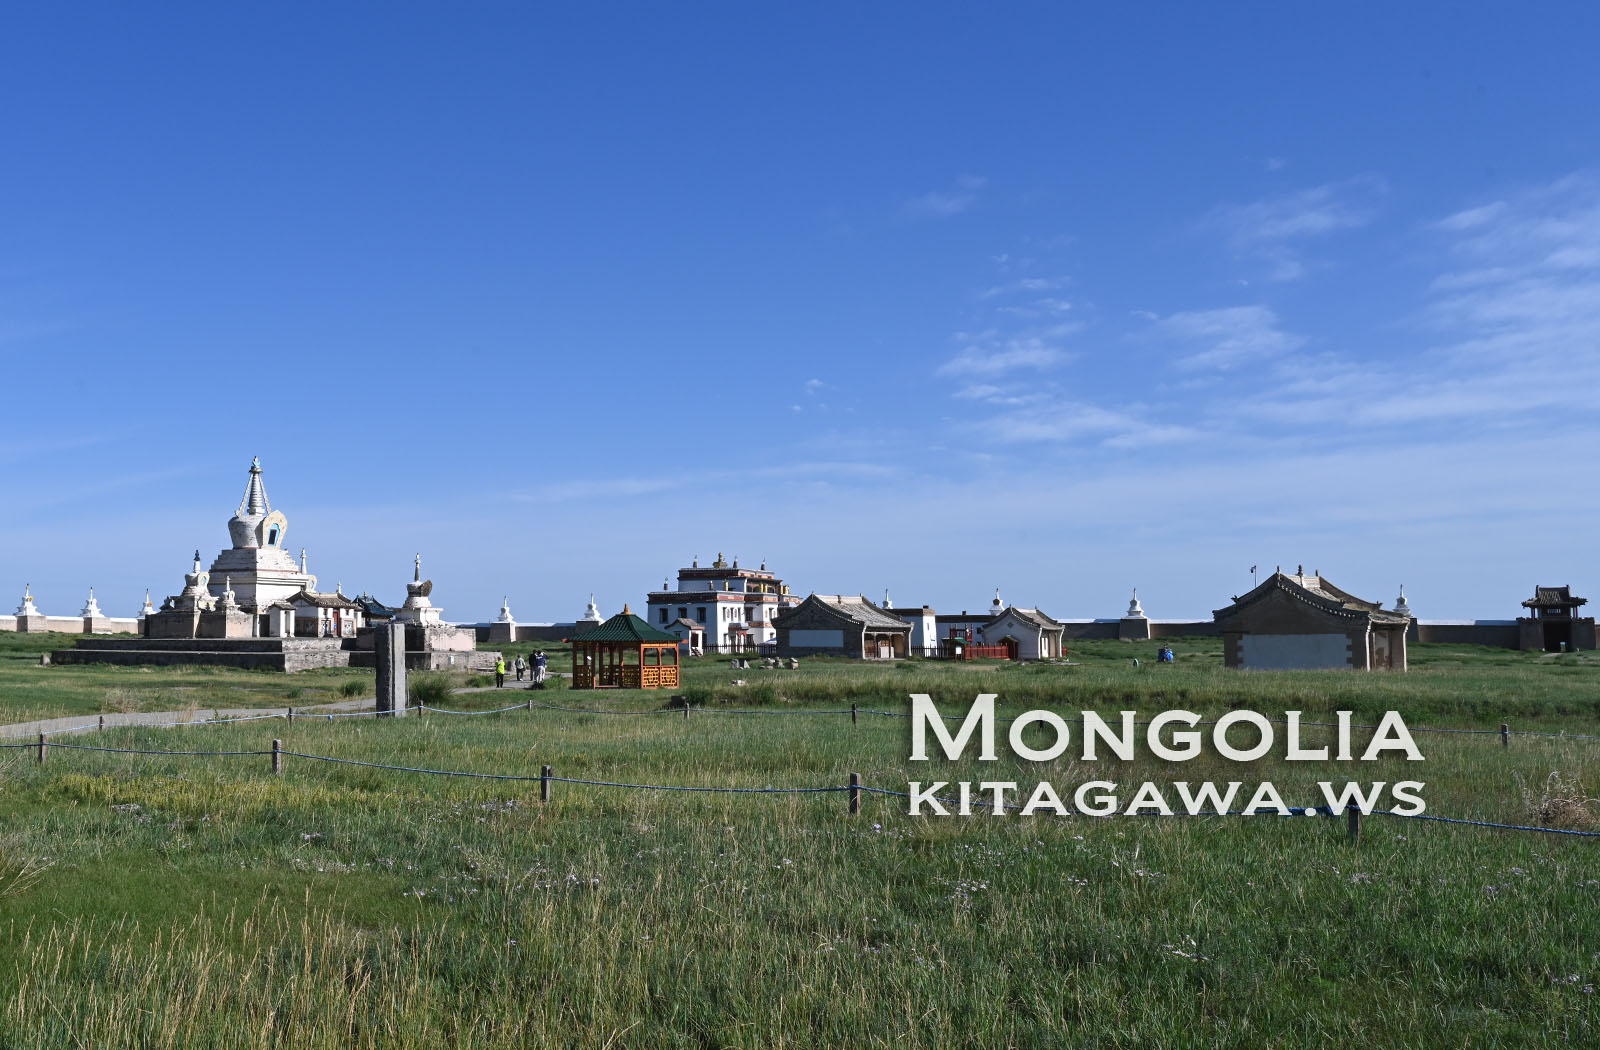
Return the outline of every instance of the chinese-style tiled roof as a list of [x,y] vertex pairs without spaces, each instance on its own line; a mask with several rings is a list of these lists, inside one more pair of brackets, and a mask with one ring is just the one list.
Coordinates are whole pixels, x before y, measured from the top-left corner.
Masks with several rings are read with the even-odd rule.
[[992,625],[1009,614],[1015,615],[1016,618],[1038,629],[1049,631],[1061,631],[1064,625],[1038,610],[1018,607],[1009,607],[988,621]]
[[1534,597],[1521,603],[1523,607],[1531,608],[1559,606],[1560,607],[1573,608],[1587,603],[1587,598],[1576,598],[1572,596],[1570,586],[1536,586]]
[[636,615],[624,610],[577,637],[578,643],[602,642],[645,643],[677,643],[681,640],[676,636],[653,627]]
[[909,623],[881,609],[863,596],[813,594],[809,596],[834,609],[847,617],[868,627],[901,630],[909,630]]
[[1282,591],[1297,600],[1334,616],[1357,620],[1368,617],[1374,623],[1407,624],[1411,617],[1383,610],[1380,604],[1361,600],[1332,585],[1318,575],[1288,574],[1277,572],[1226,608],[1214,611],[1214,619],[1221,620],[1275,591]]
[[312,592],[303,590],[291,596],[288,601],[292,603],[300,603],[323,608],[352,609],[360,607],[357,603],[341,594]]

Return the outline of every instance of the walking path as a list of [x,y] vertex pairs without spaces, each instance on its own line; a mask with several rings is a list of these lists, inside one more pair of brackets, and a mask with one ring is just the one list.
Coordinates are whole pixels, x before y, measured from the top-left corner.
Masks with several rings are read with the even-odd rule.
[[[288,706],[272,707],[195,709],[190,710],[158,712],[121,712],[75,715],[0,726],[0,738],[35,737],[40,733],[52,734],[97,724],[102,717],[106,727],[134,725],[161,725],[229,718],[284,716],[290,711]],[[296,714],[311,717],[332,712],[349,712],[375,709],[375,698],[367,697],[294,708]],[[533,683],[508,681],[503,690],[493,686],[461,688],[452,691],[459,694],[531,689]],[[570,675],[550,675],[546,677],[570,677]]]

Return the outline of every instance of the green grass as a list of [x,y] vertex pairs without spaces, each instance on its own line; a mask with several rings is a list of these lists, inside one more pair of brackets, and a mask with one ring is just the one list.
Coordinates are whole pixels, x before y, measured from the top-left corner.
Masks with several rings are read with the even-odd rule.
[[[1101,1047],[1583,1046],[1600,1039],[1600,868],[1597,841],[1371,817],[1358,845],[1330,818],[908,818],[902,800],[869,795],[855,818],[839,794],[789,796],[658,793],[557,784],[547,807],[532,782],[453,779],[286,758],[283,777],[271,777],[267,758],[135,756],[55,748],[41,767],[24,748],[0,754],[0,1047],[1041,1046]],[[1419,735],[1425,763],[1165,763],[910,763],[906,720],[844,716],[636,715],[519,711],[496,716],[278,722],[174,730],[112,729],[73,742],[144,748],[265,749],[275,736],[291,751],[410,766],[533,775],[548,762],[559,776],[692,786],[838,785],[858,771],[867,784],[903,790],[909,780],[1274,781],[1292,804],[1316,800],[1315,780],[1424,780],[1431,814],[1596,828],[1600,740]],[[1410,675],[1237,675],[1218,668],[1214,642],[1180,643],[1178,665],[1156,668],[1138,646],[1077,646],[1078,667],[877,667],[807,660],[797,672],[737,671],[707,659],[685,669],[714,705],[745,706],[734,677],[770,687],[766,710],[849,704],[899,709],[923,684],[952,709],[981,690],[1000,693],[1004,707],[1259,709],[1401,708],[1413,725],[1486,725],[1600,734],[1600,669],[1592,660],[1418,646]],[[560,703],[621,711],[662,707],[664,695],[563,693]],[[454,697],[451,707],[498,706],[509,698],[493,691]],[[2,664],[0,702],[20,702],[13,666]]]

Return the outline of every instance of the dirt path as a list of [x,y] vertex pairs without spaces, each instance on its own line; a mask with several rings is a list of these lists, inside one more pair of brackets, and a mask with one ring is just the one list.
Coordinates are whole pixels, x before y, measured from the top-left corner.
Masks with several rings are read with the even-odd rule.
[[[106,727],[133,725],[168,725],[228,718],[285,716],[289,708],[285,706],[273,707],[196,709],[183,711],[149,712],[121,712],[67,716],[0,726],[0,738],[36,737],[41,732],[50,735],[78,729],[88,732],[88,726],[98,727],[102,716]],[[294,708],[297,716],[313,717],[323,714],[372,710],[375,706],[375,699],[369,697]],[[458,694],[490,692],[525,691],[531,689],[531,682],[508,681],[503,690],[493,686],[455,689]]]

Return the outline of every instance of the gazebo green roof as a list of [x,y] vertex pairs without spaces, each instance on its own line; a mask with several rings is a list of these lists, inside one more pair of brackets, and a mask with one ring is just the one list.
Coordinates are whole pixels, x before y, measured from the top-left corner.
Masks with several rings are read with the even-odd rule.
[[574,638],[575,642],[667,643],[676,644],[682,641],[677,636],[654,628],[643,619],[625,609],[594,628]]

